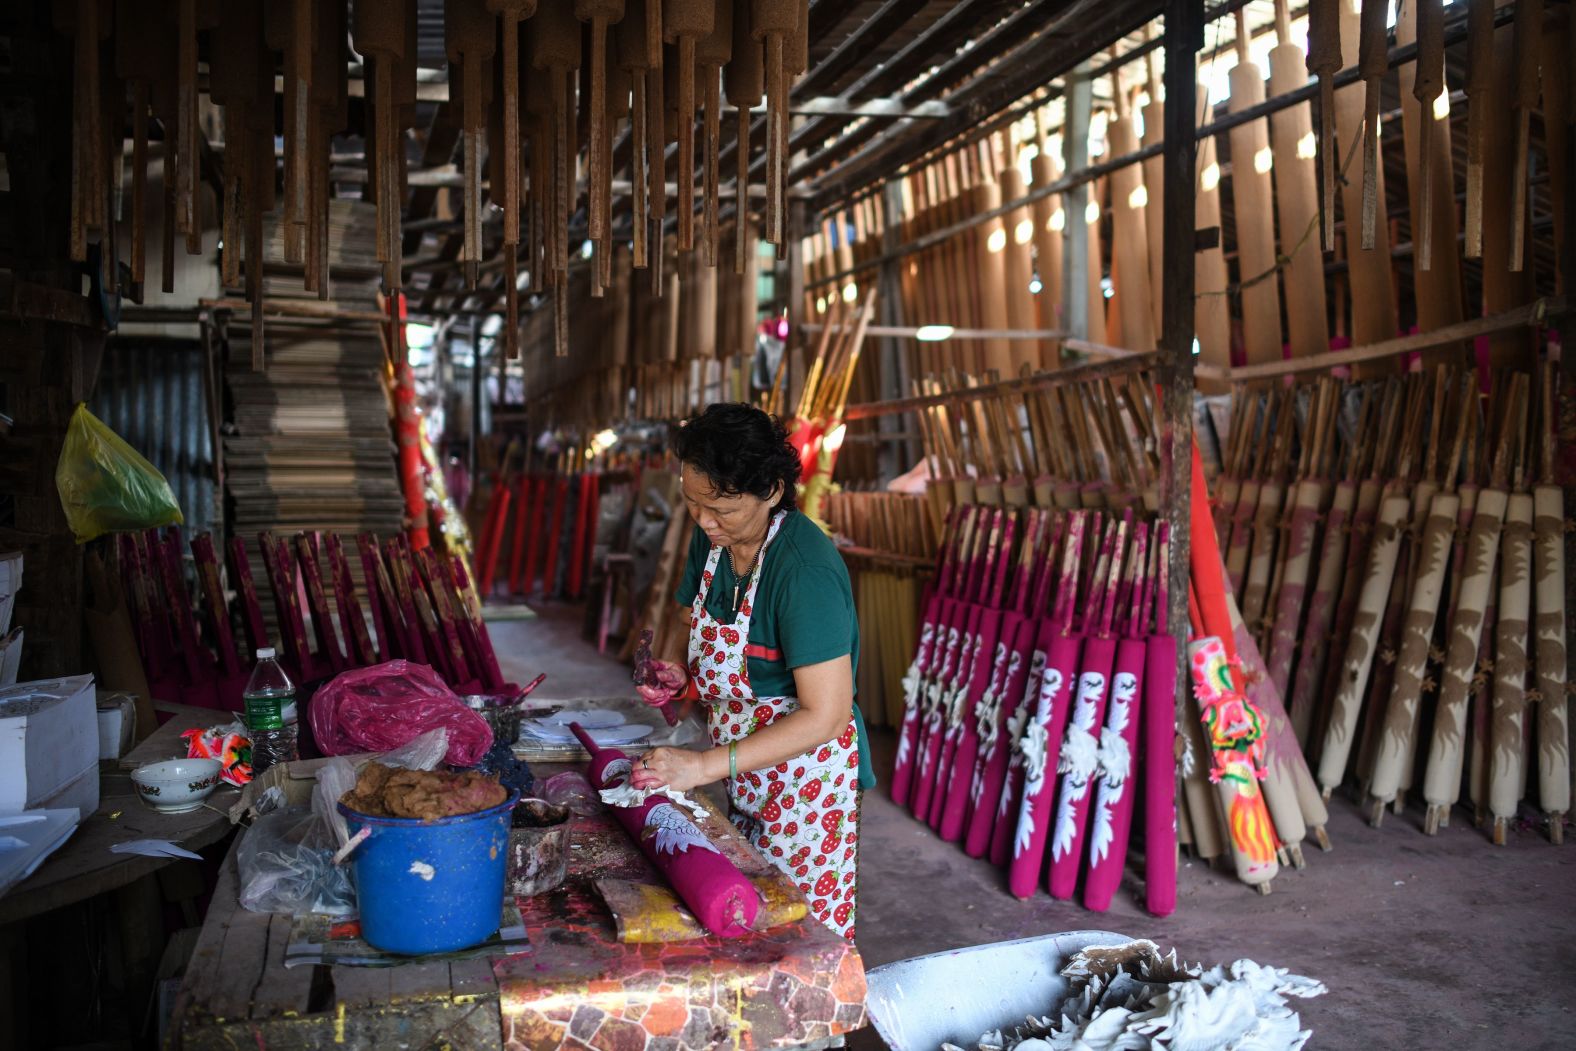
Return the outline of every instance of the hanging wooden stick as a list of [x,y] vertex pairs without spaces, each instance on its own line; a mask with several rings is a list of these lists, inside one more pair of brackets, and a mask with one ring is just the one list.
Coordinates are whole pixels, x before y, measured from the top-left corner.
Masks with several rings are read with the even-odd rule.
[[378,260],[384,263],[384,291],[392,292],[401,286],[400,244],[401,206],[397,191],[399,181],[397,139],[396,65],[406,59],[405,6],[413,0],[399,0],[399,2],[354,5],[354,36],[357,50],[372,59],[373,93],[369,123],[375,124],[376,201],[379,221]]
[[1341,11],[1347,0],[1310,0],[1308,8],[1308,50],[1306,65],[1308,72],[1318,78],[1320,86],[1320,132],[1318,148],[1321,166],[1321,217],[1323,250],[1329,252],[1335,249],[1335,195],[1338,154],[1335,130],[1335,101],[1333,79],[1342,66]]
[[553,250],[548,269],[558,277],[553,287],[555,316],[555,354],[560,357],[568,355],[568,219],[574,203],[574,154],[571,148],[570,121],[574,103],[570,95],[581,60],[580,27],[573,14],[572,0],[550,0],[539,3],[531,38],[533,67],[549,73],[554,114],[550,211],[553,234]]
[[[1514,156],[1511,192],[1511,229],[1509,269],[1516,273],[1523,269],[1526,257],[1525,238],[1527,216],[1528,170],[1531,113],[1538,108],[1540,99],[1540,43],[1543,21],[1544,0],[1517,0],[1513,26],[1513,67],[1515,71],[1515,121]],[[1496,825],[1496,835],[1502,831]]]
[[1359,46],[1359,69],[1366,86],[1363,134],[1363,154],[1364,168],[1361,246],[1365,251],[1374,249],[1378,202],[1378,127],[1381,80],[1388,68],[1386,19],[1388,11],[1388,0],[1362,0]]
[[781,130],[787,121],[787,82],[784,65],[784,53],[787,38],[797,29],[798,8],[805,0],[751,0],[751,29],[756,38],[763,41],[766,79],[765,88],[768,109],[767,156],[766,240],[774,244],[784,243],[785,189],[780,185],[782,164],[779,155],[784,138]]
[[1435,122],[1433,111],[1435,101],[1444,88],[1443,0],[1410,0],[1414,4],[1418,57],[1414,67],[1413,93],[1420,107],[1419,196],[1420,205],[1413,226],[1417,242],[1418,268],[1426,271],[1432,268],[1434,189],[1433,165],[1431,140]]
[[647,39],[648,0],[625,0],[625,16],[615,28],[618,64],[631,78],[632,97],[630,113],[631,125],[630,137],[633,259],[634,269],[645,269],[648,265],[648,166],[661,167],[660,161],[653,161],[649,154],[647,95],[652,58]]
[[715,0],[711,31],[697,42],[696,61],[703,88],[702,99],[704,134],[703,143],[703,260],[708,267],[716,267],[720,242],[718,197],[720,180],[719,162],[720,142],[721,92],[720,85],[721,71],[731,57],[734,35],[734,4],[729,0]]
[[737,275],[745,274],[747,254],[753,247],[748,231],[749,204],[750,138],[751,109],[760,104],[765,88],[764,56],[761,42],[754,32],[752,5],[739,5],[733,15],[730,57],[723,71],[723,86],[728,103],[735,108],[737,126],[735,152],[736,172],[735,183],[736,225],[734,271]]
[[1504,116],[1490,111],[1489,101],[1492,90],[1493,70],[1495,0],[1468,0],[1468,76],[1465,89],[1468,100],[1468,137],[1466,182],[1464,255],[1470,259],[1481,258],[1483,249],[1484,177],[1488,131],[1491,124]]
[[[482,250],[482,161],[491,78],[484,76],[484,65],[493,57],[497,33],[497,20],[483,0],[445,0],[445,45],[450,62],[459,66],[463,85],[463,115],[465,183],[464,226],[465,274],[468,289],[476,288]],[[510,190],[506,185],[503,189],[506,198]]]
[[677,113],[677,215],[678,247],[681,252],[691,251],[694,246],[695,165],[694,144],[694,117],[696,106],[696,51],[698,42],[712,32],[715,15],[714,0],[665,0],[663,7],[663,35],[665,42],[677,44],[677,98],[669,103]]
[[486,0],[488,10],[501,19],[500,35],[502,40],[501,72],[502,84],[503,174],[504,245],[517,245],[520,238],[520,192],[522,181],[521,172],[519,46],[521,22],[534,16],[537,5],[536,0]]
[[[575,0],[574,11],[576,18],[590,25],[590,113],[589,122],[588,227],[599,271],[611,253],[611,152],[606,127],[608,123],[608,81],[606,63],[606,39],[609,26],[619,24],[626,15],[624,0]],[[601,281],[592,281],[593,296],[601,294]]]

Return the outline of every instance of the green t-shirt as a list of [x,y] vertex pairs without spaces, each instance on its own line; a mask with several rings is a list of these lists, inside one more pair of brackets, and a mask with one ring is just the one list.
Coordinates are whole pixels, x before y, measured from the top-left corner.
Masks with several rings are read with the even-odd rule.
[[[749,626],[747,668],[752,693],[761,696],[796,696],[792,669],[850,655],[852,676],[857,669],[859,649],[858,622],[847,568],[830,538],[805,515],[790,510],[766,551]],[[711,545],[698,525],[694,530],[676,600],[688,610],[697,595]],[[732,605],[735,576],[726,553],[720,557],[706,601],[707,612],[721,624],[733,624],[736,618]],[[868,791],[876,785],[867,732],[858,703],[852,705],[859,739],[859,787]],[[857,695],[857,678],[852,687]]]
[[[856,670],[859,650],[858,625],[848,571],[833,542],[806,515],[790,510],[765,553],[749,628],[747,668],[753,693],[764,696],[791,696],[796,693],[792,669],[849,655]],[[722,624],[734,623],[733,594],[736,578],[726,553],[720,557],[706,601],[707,612]],[[710,545],[703,531],[696,526],[689,548],[684,573],[675,597],[682,606],[689,608],[698,592]]]

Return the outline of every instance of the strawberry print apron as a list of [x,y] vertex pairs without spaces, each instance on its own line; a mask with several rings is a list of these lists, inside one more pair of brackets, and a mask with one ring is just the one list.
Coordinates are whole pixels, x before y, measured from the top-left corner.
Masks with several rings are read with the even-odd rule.
[[[727,782],[734,824],[773,865],[790,877],[809,900],[812,914],[836,933],[852,941],[855,933],[858,802],[858,739],[853,718],[838,738],[769,769],[742,772]],[[719,622],[706,611],[706,601],[723,548],[711,547],[692,608],[688,650],[689,672],[707,709],[710,737],[717,746],[734,742],[798,709],[796,697],[755,697],[748,681],[748,632],[757,587],[765,568],[766,548],[732,625]],[[764,545],[771,545],[786,512],[779,512],[771,523]]]

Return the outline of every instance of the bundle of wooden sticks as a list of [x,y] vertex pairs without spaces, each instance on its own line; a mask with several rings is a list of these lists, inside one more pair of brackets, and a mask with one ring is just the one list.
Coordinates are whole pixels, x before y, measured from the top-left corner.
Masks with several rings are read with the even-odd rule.
[[[503,679],[464,560],[428,549],[412,550],[402,535],[382,541],[367,533],[354,539],[368,589],[364,598],[352,576],[343,541],[334,533],[302,533],[289,540],[264,531],[257,539],[266,566],[278,641],[270,631],[242,538],[233,537],[225,553],[229,590],[221,580],[220,553],[209,533],[190,541],[199,593],[195,602],[186,587],[180,529],[172,528],[119,535],[117,551],[121,576],[130,600],[136,642],[153,695],[194,705],[239,711],[256,649],[275,646],[294,681],[307,689],[346,670],[400,658],[431,665],[457,693],[498,693],[513,687]],[[232,622],[241,624],[246,646],[239,650]]]
[[[1522,799],[1533,799],[1531,748],[1536,743],[1536,797],[1554,841],[1561,841],[1571,790],[1566,691],[1562,492],[1554,480],[1555,378],[1550,364],[1537,375],[1496,371],[1486,397],[1474,372],[1444,368],[1349,389],[1327,379],[1305,387],[1237,393],[1214,521],[1248,628],[1268,653],[1267,672],[1277,689],[1289,693],[1294,730],[1317,767],[1325,797],[1352,776],[1369,803],[1372,824],[1421,790],[1427,807],[1422,828],[1431,834],[1447,823],[1465,777],[1478,824],[1492,818],[1494,840],[1500,842]],[[1344,405],[1350,427],[1336,426]]]

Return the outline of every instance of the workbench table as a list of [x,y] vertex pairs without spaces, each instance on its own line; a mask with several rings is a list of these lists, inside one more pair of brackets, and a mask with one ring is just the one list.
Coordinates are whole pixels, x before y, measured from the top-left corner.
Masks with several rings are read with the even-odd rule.
[[180,859],[110,852],[111,845],[144,838],[167,840],[194,852],[221,840],[232,828],[226,812],[239,796],[238,790],[223,785],[206,800],[206,806],[184,814],[162,814],[145,805],[136,794],[129,772],[145,763],[185,755],[188,747],[179,734],[190,728],[223,721],[227,714],[204,708],[162,704],[158,707],[174,716],[109,769],[100,769],[100,806],[85,818],[67,842],[43,861],[39,869],[0,898],[0,927],[125,886]]
[[[519,902],[531,944],[530,953],[488,959],[417,961],[395,967],[283,966],[292,922],[290,915],[253,913],[239,907],[235,848],[223,866],[208,914],[175,1004],[170,1044],[179,1051],[219,1048],[456,1048],[495,1049],[604,1048],[613,1051],[678,1051],[714,1047],[788,1047],[820,1042],[864,1025],[864,971],[855,947],[810,918],[740,939],[640,945],[622,943],[592,884],[598,877],[658,882],[659,878],[621,828],[606,813],[576,820],[571,836],[570,878],[558,890]],[[702,829],[749,875],[764,874],[769,868],[708,799]]]

